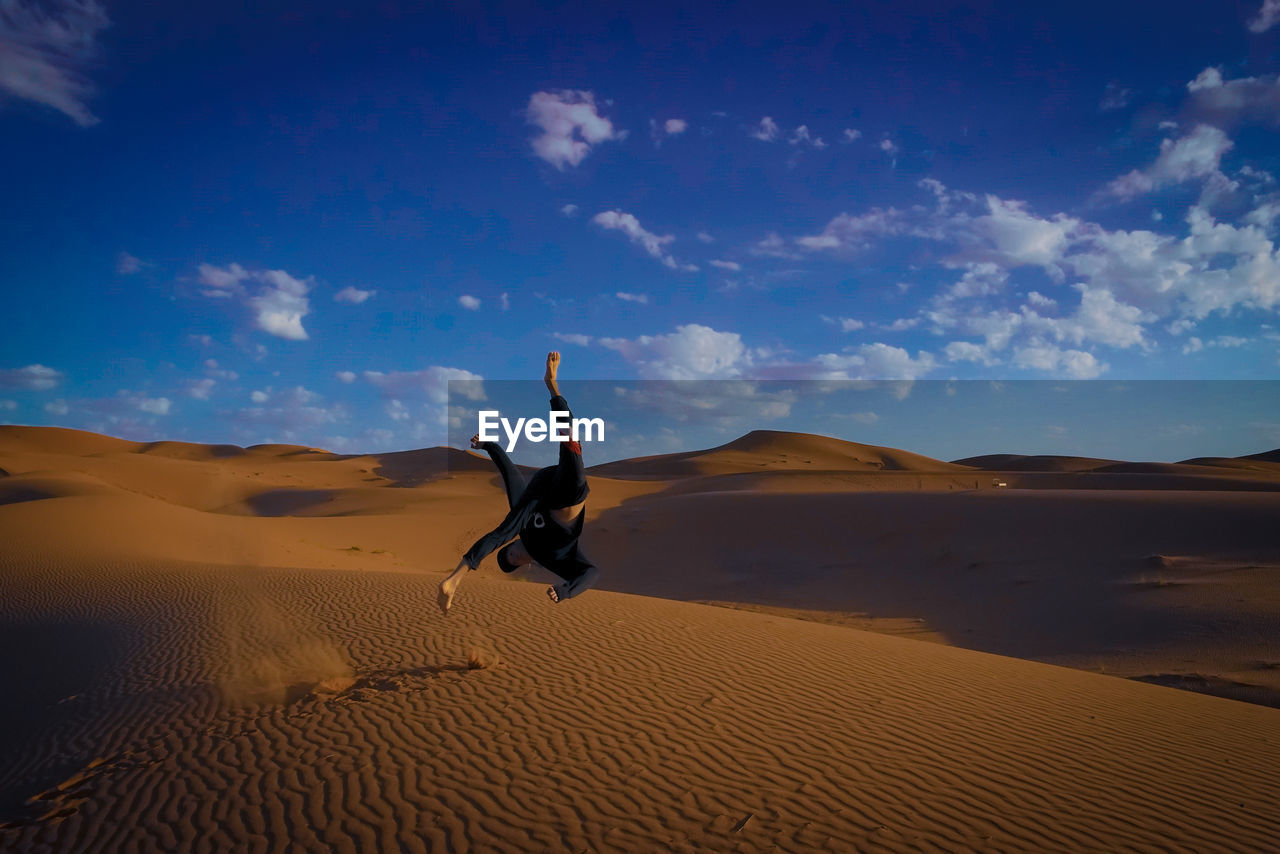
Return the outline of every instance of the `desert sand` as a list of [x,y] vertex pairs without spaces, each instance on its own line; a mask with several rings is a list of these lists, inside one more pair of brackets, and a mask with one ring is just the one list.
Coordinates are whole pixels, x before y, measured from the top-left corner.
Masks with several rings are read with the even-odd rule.
[[505,504],[487,460],[446,448],[349,457],[305,447],[137,443],[65,429],[1,426],[0,439],[0,648],[6,685],[0,700],[0,851],[347,850],[778,850],[1271,851],[1280,835],[1280,455],[1156,463],[1002,455],[946,463],[904,451],[799,434],[756,432],[714,449],[594,467],[584,548],[604,568],[600,588],[556,607],[542,593],[549,576],[536,569],[504,577],[490,559],[467,580],[448,618],[434,607],[434,587],[473,540],[501,519]]

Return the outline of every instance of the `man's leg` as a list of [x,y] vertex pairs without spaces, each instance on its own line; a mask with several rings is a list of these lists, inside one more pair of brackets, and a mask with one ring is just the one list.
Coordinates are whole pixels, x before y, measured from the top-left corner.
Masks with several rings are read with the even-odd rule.
[[443,613],[447,616],[458,588],[469,567],[464,559],[460,562],[452,573],[439,584],[437,592],[437,602]]
[[529,565],[534,562],[521,541],[518,539],[513,541],[497,552],[497,561],[500,568],[504,573],[511,573],[524,566]]
[[490,456],[502,478],[505,490],[510,507],[514,507],[519,500],[527,485],[527,481],[524,475],[511,460],[503,448],[495,442],[478,442],[478,435],[472,439],[471,445],[474,449],[486,451]]
[[575,441],[560,442],[558,462],[554,468],[546,499],[548,506],[555,508],[563,508],[576,507],[584,502],[589,491],[582,456],[581,445]]
[[580,575],[570,580],[566,580],[549,588],[547,592],[549,597],[553,603],[560,603],[566,599],[571,598],[594,586],[599,576],[598,567],[592,566]]

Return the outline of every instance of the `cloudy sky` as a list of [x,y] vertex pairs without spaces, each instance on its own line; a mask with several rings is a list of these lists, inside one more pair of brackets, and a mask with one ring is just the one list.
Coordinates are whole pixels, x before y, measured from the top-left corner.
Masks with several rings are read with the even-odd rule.
[[[619,381],[738,379],[748,391],[764,380],[1280,380],[1280,3],[796,3],[731,6],[640,4],[628,15],[595,5],[439,3],[427,13],[394,3],[198,4],[198,11],[95,0],[0,0],[0,279],[8,321],[0,346],[0,422],[71,426],[139,439],[305,443],[341,450],[391,450],[443,442],[450,380],[536,378],[548,348],[563,351],[566,377]],[[1280,443],[1267,394],[1249,394],[1217,416],[1255,427],[1230,447],[1196,448],[1215,428],[1187,422],[1185,454],[1260,451]],[[815,424],[771,399],[755,420],[866,440],[932,450],[894,437],[888,413],[851,410],[842,427]],[[1056,434],[1042,431],[998,450],[1050,450]],[[755,426],[750,408],[728,430]]]

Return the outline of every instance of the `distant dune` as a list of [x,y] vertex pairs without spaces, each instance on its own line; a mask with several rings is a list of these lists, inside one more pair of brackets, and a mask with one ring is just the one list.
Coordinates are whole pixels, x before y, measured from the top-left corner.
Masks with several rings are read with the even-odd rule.
[[721,446],[699,451],[643,457],[597,465],[590,469],[592,474],[605,477],[628,478],[666,478],[782,470],[813,470],[859,472],[960,472],[966,467],[895,449],[861,444],[823,436],[779,431],[756,430]]
[[1117,461],[1082,457],[1046,455],[993,454],[956,460],[955,464],[976,468],[987,471],[1075,472],[1093,471]]
[[468,579],[448,619],[434,608],[434,584],[507,509],[498,478],[484,456],[447,447],[355,456],[304,447],[137,443],[71,430],[0,425],[0,660],[8,680],[0,699],[0,851],[251,850],[284,843],[320,850],[673,850],[1268,850],[1280,830],[1280,466],[1277,453],[1165,463],[996,454],[948,463],[904,451],[803,434],[759,430],[715,448],[593,466],[584,548],[604,568],[600,588],[557,607],[546,601],[537,567],[504,577],[489,560]]

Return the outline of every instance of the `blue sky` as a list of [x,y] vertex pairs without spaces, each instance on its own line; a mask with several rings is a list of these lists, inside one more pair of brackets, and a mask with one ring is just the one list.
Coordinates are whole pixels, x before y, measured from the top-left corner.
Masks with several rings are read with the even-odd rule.
[[[422,11],[395,4],[276,3],[172,10],[136,3],[0,0],[1,286],[10,323],[0,347],[0,421],[80,427],[137,439],[307,443],[343,451],[403,449],[445,441],[448,380],[536,378],[548,348],[563,351],[566,378],[608,380],[1280,379],[1280,144],[1280,2],[1071,4],[644,4],[627,13],[586,5],[458,4]],[[1268,395],[1243,394],[1235,407],[1201,407],[1217,427],[1187,430],[1166,457],[1265,450],[1280,443]],[[837,431],[794,410],[767,425],[870,441],[866,418]],[[1028,433],[995,450],[1064,450],[1051,435]],[[945,456],[943,450],[896,438],[882,420],[874,441]],[[1205,446],[1233,423],[1231,447]]]

